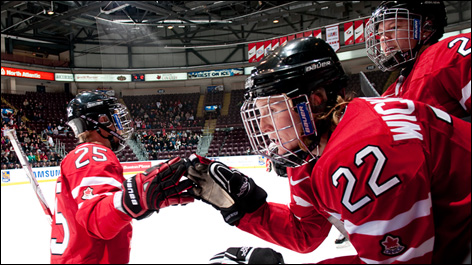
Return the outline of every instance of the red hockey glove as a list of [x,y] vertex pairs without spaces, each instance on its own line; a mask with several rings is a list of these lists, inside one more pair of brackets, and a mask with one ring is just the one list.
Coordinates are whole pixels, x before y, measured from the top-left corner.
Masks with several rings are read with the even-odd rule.
[[188,169],[188,178],[194,181],[196,184],[193,188],[189,190],[189,193],[209,204],[213,206],[221,212],[225,221],[230,225],[234,225],[247,213],[251,213],[255,211],[266,202],[267,193],[263,189],[256,185],[254,181],[237,170],[233,169],[218,161],[213,161],[195,154],[192,154],[189,158],[191,164]]
[[190,179],[181,180],[186,171],[186,162],[178,157],[147,169],[145,172],[136,175],[128,179],[123,182],[123,190],[122,205],[124,209],[131,217],[139,220],[149,216],[155,211],[157,212],[161,209],[170,205],[182,204],[186,204],[193,201],[193,197],[182,193],[192,187],[193,183]]

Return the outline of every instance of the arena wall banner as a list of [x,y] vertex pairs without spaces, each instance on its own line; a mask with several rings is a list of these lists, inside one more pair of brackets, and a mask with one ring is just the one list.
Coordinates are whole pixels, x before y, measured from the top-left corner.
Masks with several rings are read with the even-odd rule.
[[312,37],[313,35],[313,31],[309,30],[311,31],[308,31],[304,32],[304,37]]
[[243,75],[244,73],[244,69],[242,68],[232,68],[232,69],[212,70],[208,71],[204,71],[188,72],[187,74],[189,79],[211,78],[226,77],[232,76]]
[[250,63],[255,62],[256,62],[256,43],[249,43],[248,46],[248,60]]
[[29,70],[16,68],[5,67],[1,67],[1,75],[4,76],[8,76],[26,78],[32,79],[47,80],[54,81],[55,79],[54,73],[50,72],[45,72],[33,70]]
[[264,56],[264,42],[257,42],[256,45],[256,61],[259,62]]
[[187,80],[188,78],[187,73],[181,72],[183,73],[161,73],[149,74],[145,74],[145,80],[148,81],[170,81],[183,80]]
[[336,53],[338,51],[340,47],[339,40],[339,25],[333,25],[335,26],[327,27],[326,30],[326,42],[331,45],[331,46]]
[[349,23],[344,23],[344,44],[346,45],[350,45],[354,44],[354,23],[352,22],[347,22]]
[[322,30],[320,29],[316,30],[313,31],[313,36],[316,38],[322,39]]
[[55,73],[55,81],[56,81],[73,82],[74,80],[74,75],[69,73]]
[[274,38],[276,39],[272,39],[272,50],[274,50],[279,47],[279,38]]
[[354,32],[355,39],[355,43],[361,43],[365,41],[364,38],[364,25],[363,20],[357,20],[359,21],[355,21],[354,24],[355,31]]
[[287,38],[288,37],[283,37],[279,38],[279,40],[280,46],[284,44],[288,41]]
[[[264,168],[266,159],[262,156],[256,155],[251,155],[249,156],[238,156],[216,157],[209,157],[210,159],[224,163],[235,168]],[[25,174],[23,169],[9,169],[5,170],[1,170],[1,174],[2,178],[1,183],[1,187],[14,185],[29,184],[29,179]],[[123,170],[124,177],[127,178],[142,172],[151,167],[167,160],[153,160],[151,161],[147,161],[125,162],[121,163]],[[44,182],[55,182],[60,175],[60,166],[50,167],[33,168],[33,172],[35,177],[39,183]]]
[[75,74],[75,80],[78,82],[130,82],[132,81],[131,76],[131,74]]
[[266,55],[269,54],[272,49],[272,40],[268,40],[264,42],[264,56],[268,56]]

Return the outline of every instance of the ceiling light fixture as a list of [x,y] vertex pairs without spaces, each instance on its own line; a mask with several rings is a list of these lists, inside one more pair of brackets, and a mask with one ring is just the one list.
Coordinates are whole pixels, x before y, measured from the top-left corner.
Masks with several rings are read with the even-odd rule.
[[171,25],[170,24],[167,28],[171,30],[172,28],[173,30],[173,26]]
[[279,23],[279,20],[278,19],[274,19],[273,22],[275,24]]
[[49,10],[47,12],[48,15],[53,15],[54,14],[54,10],[53,1],[51,1],[51,6]]

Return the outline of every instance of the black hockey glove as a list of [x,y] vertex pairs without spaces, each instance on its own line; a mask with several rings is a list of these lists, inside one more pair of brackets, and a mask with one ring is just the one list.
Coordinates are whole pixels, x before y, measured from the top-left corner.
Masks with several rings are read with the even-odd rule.
[[219,253],[210,259],[210,264],[284,264],[283,258],[281,254],[269,248],[264,248],[242,247],[240,248],[232,247],[223,252]]
[[213,161],[195,154],[193,154],[189,157],[190,163],[188,170],[188,178],[195,182],[194,187],[189,190],[189,193],[209,204],[213,206],[220,211],[225,221],[230,225],[234,225],[247,213],[251,213],[255,211],[266,202],[267,193],[263,189],[256,185],[254,181],[240,172],[227,166],[222,163],[217,161]]
[[193,186],[192,181],[188,179],[181,181],[182,178],[186,171],[188,161],[184,161],[178,157],[147,169],[145,172],[133,176],[122,183],[123,190],[122,203],[123,208],[131,217],[139,220],[149,216],[155,211],[157,212],[161,209],[170,205],[182,204],[186,204],[194,201],[193,197],[187,194],[181,194]]

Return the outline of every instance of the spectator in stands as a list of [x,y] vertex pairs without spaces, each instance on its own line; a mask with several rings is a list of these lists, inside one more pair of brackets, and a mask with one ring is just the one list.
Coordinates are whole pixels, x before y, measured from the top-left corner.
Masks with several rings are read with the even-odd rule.
[[40,160],[38,161],[48,161],[48,157],[44,151],[39,150]]
[[31,144],[31,139],[29,134],[25,134],[23,142],[26,143],[24,144],[29,146],[30,142]]
[[53,126],[51,122],[49,122],[46,129],[47,130],[47,134],[52,135],[53,131],[52,133],[53,127]]
[[3,155],[2,153],[1,160],[2,165],[4,164],[6,165],[10,163],[10,161],[8,157],[8,154],[4,153]]
[[47,137],[47,141],[49,145],[49,147],[53,148],[54,146],[54,141],[52,137],[50,136],[52,135],[48,135]]
[[19,163],[18,157],[17,157],[15,152],[9,152],[8,155],[8,159],[10,163],[10,166],[13,167],[15,163],[16,164]]
[[5,132],[4,134],[5,131],[10,129],[6,123],[3,123],[2,130],[1,128],[2,134],[2,136],[5,136]]
[[22,109],[24,108],[19,108],[19,109],[16,115],[17,115],[17,124],[20,124],[22,118],[25,114],[24,110]]
[[29,163],[33,163],[37,161],[36,158],[36,157],[31,150],[28,154],[27,158],[29,162]]
[[29,100],[26,98],[25,99],[23,102],[23,106],[25,110],[29,110],[30,104]]

